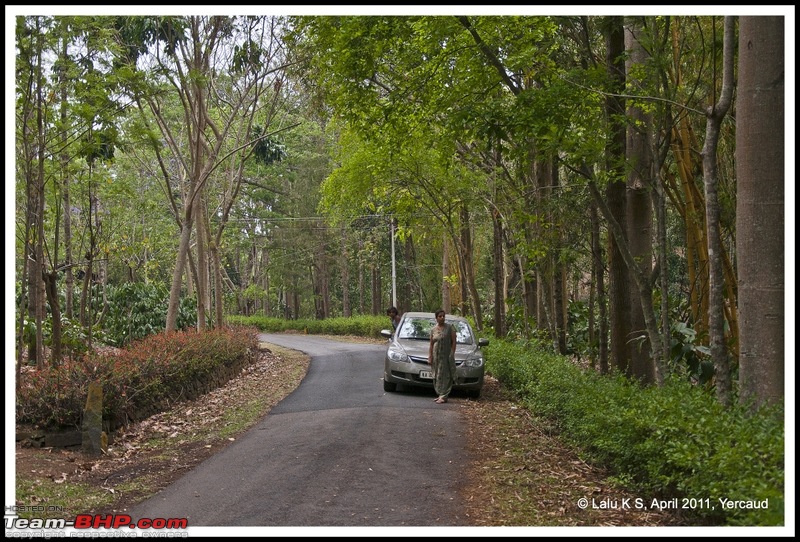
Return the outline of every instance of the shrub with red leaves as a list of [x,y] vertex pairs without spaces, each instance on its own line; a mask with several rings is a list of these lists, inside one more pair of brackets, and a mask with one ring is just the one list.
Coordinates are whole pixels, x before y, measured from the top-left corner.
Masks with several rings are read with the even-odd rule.
[[91,353],[78,360],[64,363],[57,367],[37,370],[31,367],[21,371],[17,394],[16,423],[52,428],[80,427],[89,383],[96,380],[103,383],[103,420],[109,430],[113,430],[130,422],[144,418],[162,410],[170,404],[194,398],[225,383],[253,361],[258,339],[256,329],[247,327],[224,327],[201,332],[192,330],[152,335],[136,342],[122,350]]

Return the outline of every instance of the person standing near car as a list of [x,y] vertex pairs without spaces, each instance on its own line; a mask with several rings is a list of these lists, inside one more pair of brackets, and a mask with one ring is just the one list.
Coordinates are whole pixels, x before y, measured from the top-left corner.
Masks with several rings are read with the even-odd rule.
[[439,404],[446,403],[455,381],[456,366],[455,366],[456,332],[454,327],[445,321],[445,312],[442,308],[435,312],[436,324],[431,330],[429,353],[429,360],[432,370],[434,382],[434,388],[438,396],[434,401]]
[[393,306],[387,309],[387,315],[391,318],[392,330],[393,336],[396,332],[401,319],[397,308]]

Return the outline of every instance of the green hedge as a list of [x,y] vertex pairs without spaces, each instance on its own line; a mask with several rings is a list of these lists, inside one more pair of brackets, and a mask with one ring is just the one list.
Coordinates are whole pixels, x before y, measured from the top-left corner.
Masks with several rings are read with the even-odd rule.
[[[588,454],[589,458],[609,467],[632,488],[651,498],[684,498],[707,499],[713,508],[695,508],[696,517],[712,524],[751,526],[778,526],[784,524],[784,417],[782,409],[765,409],[753,414],[737,406],[726,410],[706,391],[674,378],[662,387],[642,387],[623,377],[605,376],[585,371],[565,358],[523,344],[494,340],[485,348],[488,371],[518,394],[519,399],[532,413],[547,418],[559,428],[561,434]],[[724,509],[719,499],[755,504],[768,503],[765,509]]]
[[254,326],[265,332],[276,332],[297,331],[311,334],[330,335],[347,335],[380,338],[380,331],[391,327],[390,321],[387,316],[374,316],[360,315],[361,316],[327,318],[322,320],[314,319],[305,319],[289,320],[271,317],[259,316],[230,316],[226,318],[229,323],[234,324]]

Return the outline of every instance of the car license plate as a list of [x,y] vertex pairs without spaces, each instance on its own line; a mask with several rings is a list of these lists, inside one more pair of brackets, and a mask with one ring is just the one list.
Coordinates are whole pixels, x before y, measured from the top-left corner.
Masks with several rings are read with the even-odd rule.
[[419,376],[420,379],[432,379],[432,376],[430,371],[420,371]]

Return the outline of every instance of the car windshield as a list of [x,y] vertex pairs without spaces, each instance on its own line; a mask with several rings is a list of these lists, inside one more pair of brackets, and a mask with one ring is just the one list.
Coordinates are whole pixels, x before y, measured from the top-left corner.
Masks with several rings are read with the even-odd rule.
[[[432,327],[436,325],[435,317],[429,318],[405,318],[401,323],[397,333],[398,339],[430,340],[430,335]],[[463,321],[451,321],[446,319],[446,322],[450,324],[455,328],[457,335],[457,344],[473,344],[473,338],[470,327]]]

